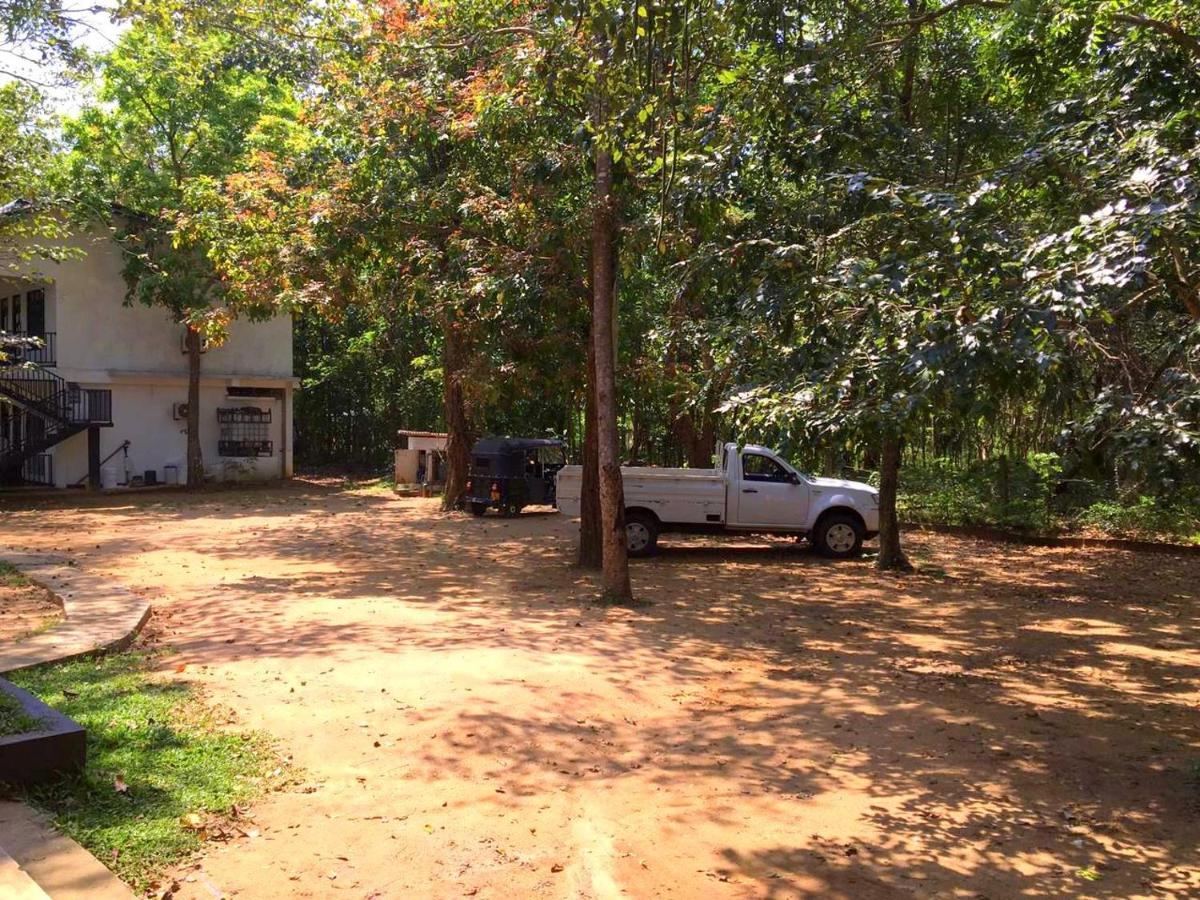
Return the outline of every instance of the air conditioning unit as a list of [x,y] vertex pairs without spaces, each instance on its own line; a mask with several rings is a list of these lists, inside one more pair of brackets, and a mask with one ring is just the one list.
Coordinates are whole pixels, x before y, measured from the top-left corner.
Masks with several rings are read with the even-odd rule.
[[187,402],[176,402],[172,404],[172,418],[175,420],[186,420],[188,415],[188,408],[189,406]]
[[[186,346],[187,330],[185,329],[180,335],[180,345],[181,353],[186,355],[188,351]],[[209,349],[209,340],[202,336],[200,344],[200,353],[206,353]]]

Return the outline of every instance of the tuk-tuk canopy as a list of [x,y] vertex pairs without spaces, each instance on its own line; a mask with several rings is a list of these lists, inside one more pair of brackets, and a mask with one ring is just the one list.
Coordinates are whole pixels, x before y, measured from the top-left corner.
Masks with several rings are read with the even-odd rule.
[[565,447],[561,440],[549,439],[494,437],[478,440],[472,451],[472,455],[488,456],[503,455],[546,447]]
[[554,471],[565,462],[564,452],[565,446],[562,441],[551,439],[492,437],[479,440],[472,449],[471,476],[496,476],[545,478],[547,465]]

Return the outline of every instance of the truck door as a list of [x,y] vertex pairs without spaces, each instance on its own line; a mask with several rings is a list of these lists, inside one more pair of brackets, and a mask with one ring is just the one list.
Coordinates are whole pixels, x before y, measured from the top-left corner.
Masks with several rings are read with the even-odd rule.
[[806,521],[809,501],[809,486],[802,481],[797,485],[791,472],[770,457],[753,451],[746,451],[741,456],[741,475],[737,489],[738,512],[736,522],[728,523],[734,527],[752,527],[771,526],[794,530],[800,530]]

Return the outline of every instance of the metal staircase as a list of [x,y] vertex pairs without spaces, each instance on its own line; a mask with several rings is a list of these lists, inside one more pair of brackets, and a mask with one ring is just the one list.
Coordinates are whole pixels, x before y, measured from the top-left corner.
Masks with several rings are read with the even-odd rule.
[[82,388],[35,363],[22,360],[18,357],[0,361],[0,401],[25,412],[25,427],[12,434],[0,433],[0,484],[13,484],[26,480],[41,481],[47,469],[44,452],[69,437],[91,427],[112,426],[111,390]]

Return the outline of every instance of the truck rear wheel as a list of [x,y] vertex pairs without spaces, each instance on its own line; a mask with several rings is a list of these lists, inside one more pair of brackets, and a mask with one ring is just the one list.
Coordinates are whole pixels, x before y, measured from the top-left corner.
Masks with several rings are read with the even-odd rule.
[[847,513],[831,513],[820,520],[812,535],[813,544],[821,554],[827,557],[842,559],[861,555],[865,532],[862,523],[854,516]]
[[656,552],[659,527],[657,520],[652,516],[644,513],[634,511],[626,513],[626,528],[627,550],[630,557],[644,557],[652,555]]

